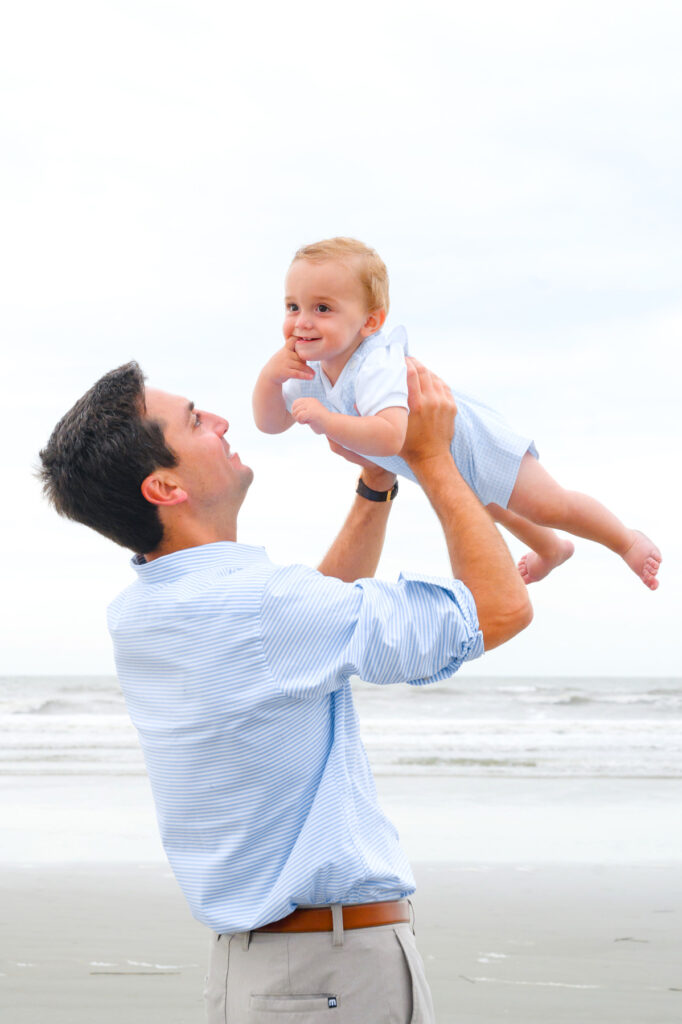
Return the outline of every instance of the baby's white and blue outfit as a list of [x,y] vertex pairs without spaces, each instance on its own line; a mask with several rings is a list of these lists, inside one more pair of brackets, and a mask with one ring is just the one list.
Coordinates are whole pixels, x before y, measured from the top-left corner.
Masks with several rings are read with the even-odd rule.
[[[408,407],[406,370],[407,336],[403,327],[397,327],[387,336],[380,331],[366,339],[355,352],[343,369],[336,383],[332,386],[318,362],[308,364],[316,373],[312,380],[287,380],[283,386],[283,394],[288,411],[298,397],[315,397],[331,411],[349,415],[371,416],[388,407]],[[517,477],[523,455],[527,452],[537,458],[538,453],[532,440],[521,436],[511,430],[499,414],[476,400],[453,389],[457,410],[454,436],[451,449],[454,460],[462,476],[484,505],[495,503],[506,508]],[[371,460],[389,471],[416,480],[404,459],[397,456],[372,456]]]

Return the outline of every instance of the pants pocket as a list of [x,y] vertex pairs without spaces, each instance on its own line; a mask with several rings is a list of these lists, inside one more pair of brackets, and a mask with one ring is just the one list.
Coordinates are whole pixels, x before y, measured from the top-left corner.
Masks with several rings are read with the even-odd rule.
[[311,995],[250,995],[250,1010],[278,1013],[309,1013],[336,1008],[338,1004],[336,996],[329,994],[315,994]]
[[412,1016],[409,1024],[435,1024],[435,1017],[431,992],[425,974],[423,961],[417,949],[413,933],[408,925],[395,927],[394,932],[399,943],[402,948],[409,971],[412,988]]

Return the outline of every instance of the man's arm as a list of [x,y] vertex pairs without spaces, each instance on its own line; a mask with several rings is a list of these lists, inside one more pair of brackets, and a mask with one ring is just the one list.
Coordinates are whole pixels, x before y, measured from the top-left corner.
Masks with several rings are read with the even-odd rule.
[[[325,575],[336,577],[346,582],[353,582],[358,579],[373,577],[377,568],[384,542],[387,522],[392,502],[375,502],[357,495],[347,518],[336,539],[318,567],[318,571]],[[395,482],[396,476],[345,450],[334,442],[329,441],[331,449],[363,467],[361,475],[364,482],[370,489],[378,491],[389,491]]]
[[530,623],[533,614],[527,590],[506,546],[491,517],[462,478],[455,464],[450,450],[456,406],[449,387],[415,360],[408,359],[408,382],[410,411],[406,441],[401,454],[413,471],[439,518],[445,534],[453,575],[464,583],[473,595],[486,651],[510,639]]

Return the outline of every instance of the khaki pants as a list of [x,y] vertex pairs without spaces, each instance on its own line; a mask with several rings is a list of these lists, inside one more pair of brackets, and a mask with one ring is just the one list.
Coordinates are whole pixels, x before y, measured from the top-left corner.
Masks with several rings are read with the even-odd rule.
[[206,998],[208,1024],[275,1024],[278,1018],[286,1024],[435,1024],[432,999],[410,924],[405,923],[344,931],[337,908],[333,908],[336,931],[292,934],[252,932],[211,936]]

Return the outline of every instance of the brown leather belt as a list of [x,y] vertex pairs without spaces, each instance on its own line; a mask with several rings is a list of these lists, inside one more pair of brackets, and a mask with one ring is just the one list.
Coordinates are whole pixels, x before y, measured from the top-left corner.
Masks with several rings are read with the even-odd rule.
[[[348,905],[342,907],[344,929],[354,929],[409,922],[410,916],[408,900],[395,901]],[[306,932],[324,932],[333,930],[332,911],[328,906],[318,908],[299,908],[284,918],[257,928],[255,932],[295,933]]]

